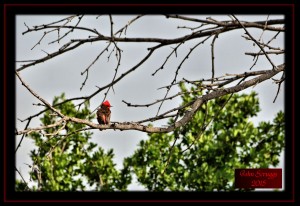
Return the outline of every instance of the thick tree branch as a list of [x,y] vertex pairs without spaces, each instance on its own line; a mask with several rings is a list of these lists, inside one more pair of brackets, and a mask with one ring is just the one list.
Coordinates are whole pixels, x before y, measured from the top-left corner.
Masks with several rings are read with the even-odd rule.
[[[136,130],[145,132],[150,133],[165,133],[173,131],[177,128],[183,126],[188,122],[189,122],[196,112],[201,106],[204,102],[229,94],[238,92],[243,90],[247,88],[258,84],[261,82],[271,78],[272,77],[285,69],[285,64],[281,64],[271,70],[268,70],[263,74],[250,80],[244,82],[239,85],[234,86],[227,88],[221,88],[210,93],[202,96],[197,99],[193,102],[191,102],[191,109],[188,111],[186,111],[183,117],[173,125],[166,127],[155,127],[147,126],[134,122],[122,122],[124,123],[115,122],[109,125],[102,125],[96,124],[87,120],[80,119],[78,118],[65,116],[55,109],[48,103],[31,90],[22,80],[19,76],[17,72],[16,73],[19,78],[24,86],[37,98],[41,101],[57,114],[63,118],[59,122],[68,121],[76,123],[84,124],[95,129],[99,129],[104,130],[104,129],[123,130]],[[46,128],[35,128],[16,132],[17,135],[19,135],[30,132],[34,130],[35,131],[41,130]],[[57,126],[58,122],[53,125]],[[50,127],[49,126],[44,127]]]
[[[266,26],[266,25],[283,24],[284,24],[284,20],[283,19],[280,19],[276,20],[261,21],[251,22],[242,22],[242,24],[246,27],[252,27],[259,28],[267,30],[276,31],[284,31],[284,28],[279,27],[279,28],[274,27],[270,26]],[[212,21],[211,18],[207,18],[206,20],[187,17],[179,15],[164,15],[168,18],[175,18],[185,20],[202,23],[205,24],[214,24],[220,26],[238,26],[240,25],[235,22],[229,21],[215,21],[217,20]]]

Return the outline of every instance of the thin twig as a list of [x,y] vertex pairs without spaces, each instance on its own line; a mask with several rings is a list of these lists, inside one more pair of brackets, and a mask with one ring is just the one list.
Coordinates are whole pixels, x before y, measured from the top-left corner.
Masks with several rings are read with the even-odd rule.
[[[15,155],[21,145],[22,142],[26,134],[24,133],[22,136],[22,137],[18,145],[17,146],[17,147],[15,151]],[[30,118],[28,120],[24,129],[25,131],[27,129],[31,121],[32,117],[30,115]]]
[[269,15],[267,15],[267,19],[266,19],[264,27],[260,36],[258,42],[260,42],[265,31],[267,26],[268,18],[269,20]]
[[275,65],[269,57],[268,55],[263,48],[258,42],[259,41],[255,40],[245,27],[234,15],[232,15],[238,22],[243,28],[247,34],[252,40],[252,41],[256,43],[263,52],[270,63],[273,67],[273,69],[277,67]]
[[168,167],[168,166],[170,162],[173,150],[173,149],[178,138],[179,137],[175,135],[175,139],[172,145],[169,150],[169,153],[166,164],[163,171],[161,175],[163,177],[167,167]]
[[221,31],[215,34],[211,44],[211,52],[212,66],[212,80],[211,82],[213,85],[213,81],[215,72],[215,68],[214,64],[215,66],[214,62],[215,58],[214,53],[214,45],[215,41],[218,37],[218,36]]
[[26,185],[25,190],[26,188],[30,189],[27,183],[17,168],[15,166],[15,169],[18,173],[22,179],[23,181]]
[[[74,28],[75,30],[78,26],[84,15],[82,15],[78,17],[78,21],[75,26],[63,35],[64,36],[59,37],[59,35],[58,36],[58,39],[54,41],[48,43],[51,44],[57,42],[59,43],[61,39],[62,39],[68,35],[70,33],[74,31]],[[56,29],[58,30],[58,33],[59,34],[60,28]],[[67,22],[62,26],[64,26],[69,22]],[[71,22],[71,19],[68,21]]]
[[283,73],[280,80],[274,82],[278,84],[278,89],[275,97],[273,101],[274,104],[276,100],[279,93],[282,82],[285,80],[285,72],[283,72]]
[[128,22],[124,27],[120,29],[116,32],[115,33],[114,35],[118,35],[116,34],[120,33],[119,35],[120,37],[123,31],[124,31],[125,36],[126,34],[126,33],[128,26],[138,19],[142,17],[143,16],[145,15],[140,15],[136,16],[136,17],[129,21]]
[[[166,99],[169,92],[170,92],[171,88],[174,84],[176,82],[179,71],[183,64],[189,57],[189,56],[194,50],[196,48],[201,44],[203,44],[206,40],[210,38],[212,36],[209,36],[203,40],[194,46],[195,47],[190,48],[190,50],[180,63],[175,72],[175,74],[174,78],[171,83],[171,84],[167,89],[166,93],[163,99]],[[164,102],[163,100],[159,106],[156,116],[157,116]]]
[[82,72],[81,73],[82,76],[85,72],[86,73],[86,77],[80,88],[81,91],[82,89],[86,83],[86,82],[88,78],[88,74],[89,70],[95,63],[99,58],[106,50],[107,52],[110,45],[112,43],[110,42],[97,56],[87,68]]
[[[147,60],[152,54],[155,50],[150,50],[149,52],[143,59],[130,69],[126,71],[126,72],[122,74],[117,78],[113,81],[107,85],[102,87],[98,87],[98,90],[96,91],[88,97],[85,101],[86,101],[90,99],[101,91],[115,84],[125,77],[127,75],[135,70]],[[99,107],[96,107],[93,111],[92,113],[94,113],[97,109]]]

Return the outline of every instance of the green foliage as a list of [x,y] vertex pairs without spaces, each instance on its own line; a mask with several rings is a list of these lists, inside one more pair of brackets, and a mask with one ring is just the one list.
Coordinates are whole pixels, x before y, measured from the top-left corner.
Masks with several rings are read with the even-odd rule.
[[[31,133],[30,136],[34,141],[38,149],[31,151],[31,157],[34,164],[38,166],[41,172],[41,179],[31,171],[31,178],[40,184],[42,191],[82,191],[86,190],[87,184],[94,189],[100,191],[125,190],[130,182],[130,176],[125,176],[126,170],[119,171],[115,169],[115,165],[112,160],[114,155],[112,149],[105,153],[103,149],[94,143],[89,141],[93,133],[87,131],[83,132],[76,132],[84,127],[84,125],[68,122],[63,130],[59,127],[46,129],[45,132],[52,135],[43,135],[40,133]],[[77,110],[72,102],[67,102],[56,107],[62,114],[83,119],[92,120],[95,115],[89,116],[90,113],[88,108],[89,104],[85,103],[82,109]],[[59,120],[59,117],[53,115],[49,109],[40,120],[43,125],[52,124]],[[60,96],[54,98],[53,105],[61,102],[65,100],[64,93]],[[17,182],[16,187],[16,191],[24,191],[25,188],[24,183]],[[122,179],[123,175],[127,179]],[[63,134],[72,134],[67,136]],[[30,190],[36,190],[35,187]]]
[[[266,168],[278,165],[280,153],[284,147],[284,114],[280,111],[276,116],[273,123],[265,122],[261,122],[256,128],[249,119],[255,116],[260,111],[258,98],[256,93],[252,92],[251,94],[235,94],[229,99],[229,95],[210,101],[203,105],[190,122],[180,129],[168,134],[149,134],[149,140],[139,142],[139,148],[135,152],[133,156],[125,160],[130,166],[131,172],[135,174],[139,182],[149,190],[160,191],[168,190],[175,191],[193,190],[196,191],[228,191],[235,190],[234,185],[234,170],[237,168]],[[195,88],[188,89],[182,84],[180,86],[182,91],[187,92],[182,96],[183,105],[193,100],[202,93],[197,92]],[[174,123],[170,119],[169,124]],[[194,90],[194,93],[187,93]]]

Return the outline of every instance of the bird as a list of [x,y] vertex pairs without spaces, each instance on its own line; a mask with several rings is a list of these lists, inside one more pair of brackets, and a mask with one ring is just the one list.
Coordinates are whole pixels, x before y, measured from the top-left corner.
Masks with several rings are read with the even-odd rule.
[[99,124],[110,124],[110,122],[111,112],[110,107],[113,107],[109,104],[111,103],[107,100],[103,102],[97,112],[97,120]]

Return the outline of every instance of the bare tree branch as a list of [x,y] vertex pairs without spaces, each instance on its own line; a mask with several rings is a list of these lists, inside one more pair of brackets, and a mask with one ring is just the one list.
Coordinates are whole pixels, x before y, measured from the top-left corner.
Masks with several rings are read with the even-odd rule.
[[245,52],[245,55],[255,56],[254,57],[258,55],[265,55],[265,53],[268,54],[277,54],[275,55],[283,54],[286,52],[282,50],[280,51],[267,51],[264,53],[260,52],[256,53],[249,52]]
[[[212,35],[219,32],[223,30],[223,33],[229,31],[241,28],[242,26],[243,28],[252,27],[265,28],[265,22],[261,23],[262,22],[251,23],[243,22],[238,23],[240,24],[234,23],[229,24],[223,23],[218,26],[223,26],[219,29],[212,29],[207,31],[203,31],[199,32],[199,31],[192,35],[185,35],[185,36],[173,39],[151,38],[124,38],[114,37],[112,40],[112,36],[108,37],[104,36],[100,34],[95,30],[87,28],[84,28],[76,26],[52,26],[52,24],[47,25],[43,25],[39,27],[34,27],[36,28],[29,31],[34,31],[52,28],[56,29],[61,28],[78,29],[85,30],[97,35],[97,36],[93,38],[83,39],[73,39],[59,49],[59,50],[48,55],[31,63],[23,65],[16,70],[19,72],[26,68],[46,61],[56,56],[74,49],[86,43],[90,43],[100,41],[104,41],[127,42],[136,42],[159,43],[158,45],[152,48],[149,48],[149,50],[156,49],[166,45],[175,44],[193,39]],[[268,25],[277,24],[281,24],[284,22],[280,20],[276,21],[268,21]],[[278,31],[284,31],[284,29],[272,29]],[[73,45],[72,48],[68,46]],[[219,22],[213,22],[216,24]],[[30,32],[27,31],[23,33]],[[266,27],[267,30],[269,27]],[[226,27],[226,29],[223,28]]]

